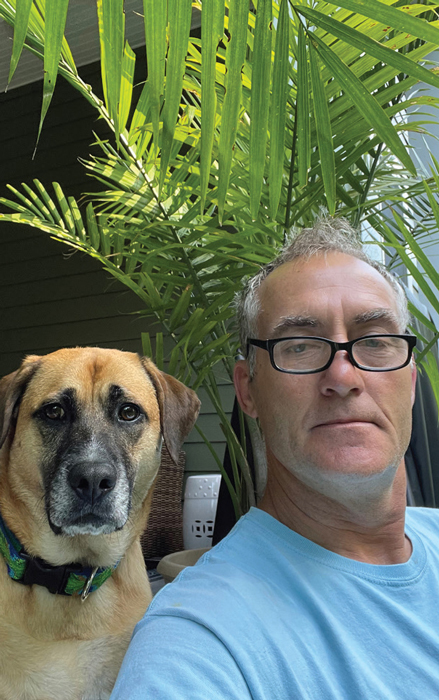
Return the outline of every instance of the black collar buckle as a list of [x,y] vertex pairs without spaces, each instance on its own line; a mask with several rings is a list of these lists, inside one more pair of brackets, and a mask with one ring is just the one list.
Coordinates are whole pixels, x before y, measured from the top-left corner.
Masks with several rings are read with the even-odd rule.
[[52,566],[38,557],[32,557],[21,551],[20,556],[26,560],[27,564],[24,575],[20,582],[25,585],[39,585],[45,587],[53,594],[62,594],[66,595],[65,590],[68,578],[71,573],[81,571],[82,567],[78,565]]

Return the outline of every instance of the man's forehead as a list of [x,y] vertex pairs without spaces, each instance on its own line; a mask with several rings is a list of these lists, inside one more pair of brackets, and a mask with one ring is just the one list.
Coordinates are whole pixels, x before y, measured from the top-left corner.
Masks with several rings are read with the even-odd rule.
[[332,252],[326,255],[316,255],[309,259],[301,258],[285,263],[275,270],[264,280],[259,290],[260,313],[259,320],[265,326],[269,323],[270,331],[278,335],[280,331],[295,327],[318,328],[327,318],[327,314],[341,305],[349,316],[345,320],[355,325],[359,325],[377,321],[396,326],[400,325],[398,304],[394,290],[388,281],[374,268],[363,260],[339,252]]

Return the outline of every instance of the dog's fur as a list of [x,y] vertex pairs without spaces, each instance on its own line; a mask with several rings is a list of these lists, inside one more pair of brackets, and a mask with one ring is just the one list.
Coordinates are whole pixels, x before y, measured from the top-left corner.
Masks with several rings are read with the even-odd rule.
[[[134,627],[150,602],[151,594],[139,542],[149,512],[152,488],[159,467],[162,438],[175,462],[182,443],[196,420],[200,403],[194,392],[173,378],[159,371],[150,360],[127,352],[95,348],[64,349],[42,357],[29,356],[18,370],[0,380],[0,514],[28,553],[56,566],[73,562],[93,566],[110,566],[121,560],[111,577],[85,600],[52,593],[40,585],[24,586],[9,577],[4,559],[0,554],[0,700],[104,700],[109,696]],[[78,495],[85,482],[78,483],[89,470],[98,475],[98,484],[108,487],[88,502]]]

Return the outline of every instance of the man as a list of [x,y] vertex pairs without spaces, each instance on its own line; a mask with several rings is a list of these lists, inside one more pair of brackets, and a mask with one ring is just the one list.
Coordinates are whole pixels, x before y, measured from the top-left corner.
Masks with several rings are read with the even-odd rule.
[[406,481],[403,457],[410,438],[416,372],[411,356],[415,340],[406,334],[407,306],[400,284],[383,268],[366,257],[345,221],[322,222],[302,232],[282,254],[248,283],[239,302],[242,347],[249,355],[235,365],[236,394],[243,410],[260,421],[266,444],[269,477],[263,498],[197,566],[188,569],[154,599],[144,620],[138,624],[112,698],[279,700],[377,700],[408,700],[439,697],[439,522],[436,510],[406,509]]

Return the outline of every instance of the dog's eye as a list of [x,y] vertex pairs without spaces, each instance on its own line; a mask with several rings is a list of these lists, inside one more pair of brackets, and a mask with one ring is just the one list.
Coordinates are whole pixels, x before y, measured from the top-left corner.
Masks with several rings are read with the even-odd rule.
[[127,422],[136,420],[140,415],[140,409],[136,405],[132,404],[125,404],[120,407],[118,414],[119,419],[123,421],[127,421]]
[[54,421],[58,421],[62,420],[65,416],[65,410],[61,405],[57,403],[53,403],[45,406],[43,410],[46,417]]

